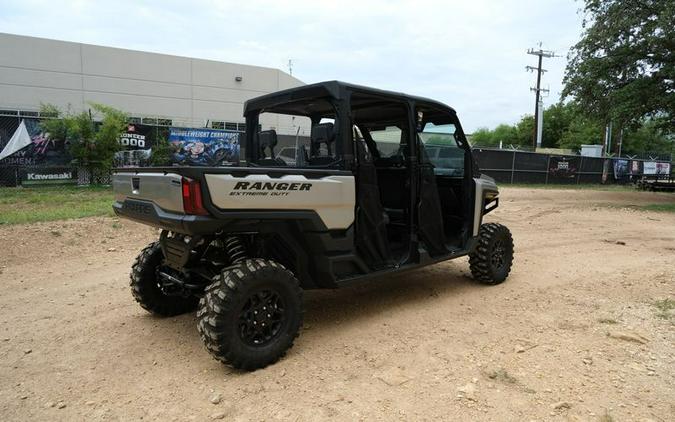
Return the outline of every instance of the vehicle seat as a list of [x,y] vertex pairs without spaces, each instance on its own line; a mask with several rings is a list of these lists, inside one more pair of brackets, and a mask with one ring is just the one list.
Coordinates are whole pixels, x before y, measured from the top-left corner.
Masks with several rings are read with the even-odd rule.
[[[259,158],[275,158],[274,147],[278,144],[278,139],[277,134],[275,130],[268,130],[264,131],[260,131],[258,134]],[[268,148],[270,153],[269,157],[267,156],[266,151]]]
[[[332,146],[335,140],[334,123],[323,123],[312,126],[311,135],[310,155],[308,161],[309,165],[327,165],[332,164],[335,160]],[[325,144],[326,155],[322,155],[321,145]]]
[[[278,142],[277,134],[275,130],[258,131],[258,141],[259,155],[256,164],[260,166],[286,166],[285,162],[279,158],[275,158],[274,148]],[[266,152],[269,148],[269,157]]]

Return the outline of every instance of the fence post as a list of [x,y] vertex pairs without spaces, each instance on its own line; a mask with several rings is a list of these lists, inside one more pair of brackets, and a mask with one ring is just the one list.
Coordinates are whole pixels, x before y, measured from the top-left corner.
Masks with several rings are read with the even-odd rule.
[[550,170],[550,160],[551,156],[549,153],[547,156],[547,161],[545,177],[545,185],[549,184],[548,183],[549,174]]
[[512,158],[511,175],[511,184],[515,183],[514,182],[515,163],[515,159],[516,151],[514,150],[512,154]]
[[583,167],[584,155],[580,156],[580,161],[579,168],[577,171],[576,183],[577,185],[580,184],[580,174]]

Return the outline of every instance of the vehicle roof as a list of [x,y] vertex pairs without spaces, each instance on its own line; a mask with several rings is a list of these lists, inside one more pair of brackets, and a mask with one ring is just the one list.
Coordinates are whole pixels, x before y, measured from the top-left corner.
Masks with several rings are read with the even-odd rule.
[[244,107],[244,115],[251,111],[263,109],[290,102],[313,98],[330,97],[337,99],[343,99],[346,91],[354,92],[392,99],[406,101],[412,101],[455,113],[455,110],[451,107],[438,101],[427,98],[405,94],[405,93],[384,90],[333,80],[306,85],[279,91],[254,98],[245,102]]

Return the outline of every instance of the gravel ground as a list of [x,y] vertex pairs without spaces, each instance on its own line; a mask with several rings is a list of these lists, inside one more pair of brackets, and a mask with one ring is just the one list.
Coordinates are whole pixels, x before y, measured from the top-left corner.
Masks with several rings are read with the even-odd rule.
[[666,309],[675,299],[675,214],[638,211],[623,206],[675,201],[674,195],[634,192],[504,189],[500,208],[488,217],[511,227],[516,244],[515,268],[506,283],[489,288],[475,283],[469,277],[465,258],[339,290],[306,293],[306,326],[292,350],[277,364],[252,373],[235,372],[212,359],[199,341],[194,314],[164,319],[150,316],[134,303],[128,288],[129,267],[138,251],[158,235],[154,230],[129,222],[100,218],[0,227],[0,284],[4,289],[0,297],[0,412],[2,421],[109,420],[439,420],[636,420],[675,421],[675,311]]

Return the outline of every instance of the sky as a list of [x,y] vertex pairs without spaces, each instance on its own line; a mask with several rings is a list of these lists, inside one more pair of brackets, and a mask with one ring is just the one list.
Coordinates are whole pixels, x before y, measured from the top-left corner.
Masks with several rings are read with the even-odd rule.
[[120,0],[114,1],[0,0],[0,32],[215,60],[278,68],[288,72],[288,60],[292,59],[293,75],[306,83],[335,79],[432,98],[456,108],[466,132],[470,133],[481,127],[493,128],[500,123],[516,123],[524,114],[533,114],[535,74],[525,71],[525,65],[536,66],[536,57],[525,54],[528,49],[542,43],[544,49],[553,51],[562,56],[545,60],[542,87],[551,89],[544,106],[557,102],[560,94],[568,50],[580,38],[582,17],[578,11],[583,3],[572,0],[508,0],[384,1],[380,0],[276,1],[243,0],[235,1],[193,0],[187,2],[170,0],[158,1]]

